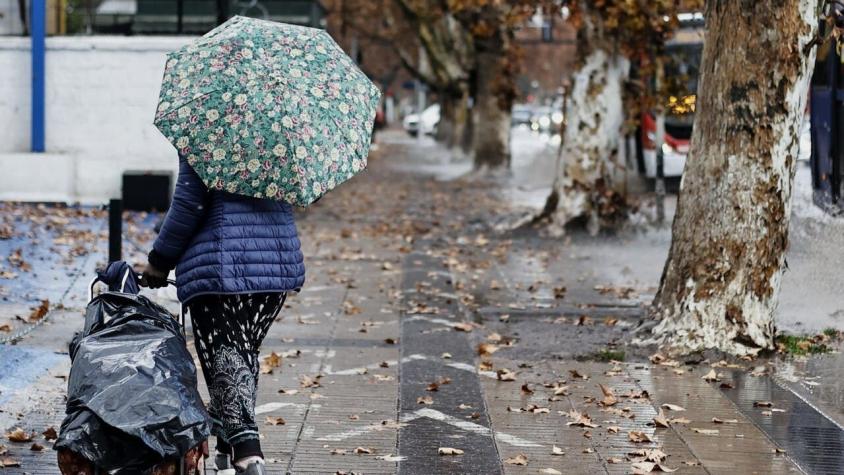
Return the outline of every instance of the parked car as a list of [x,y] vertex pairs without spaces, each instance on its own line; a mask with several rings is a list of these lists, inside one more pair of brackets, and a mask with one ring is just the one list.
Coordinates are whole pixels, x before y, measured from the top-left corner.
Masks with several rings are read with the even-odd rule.
[[517,126],[524,125],[530,127],[531,125],[531,119],[533,114],[531,106],[526,104],[518,104],[513,106],[511,113],[511,126],[515,127]]
[[440,120],[440,108],[439,104],[433,104],[427,108],[420,114],[416,113],[407,115],[403,120],[403,128],[412,136],[417,136],[421,130],[424,135],[434,135]]

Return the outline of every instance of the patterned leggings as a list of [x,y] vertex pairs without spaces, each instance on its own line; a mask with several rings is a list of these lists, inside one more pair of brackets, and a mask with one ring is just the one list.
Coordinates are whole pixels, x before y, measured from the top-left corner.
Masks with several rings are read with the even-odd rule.
[[192,321],[197,351],[211,399],[209,410],[213,423],[212,433],[218,438],[218,450],[234,455],[235,459],[256,455],[262,457],[255,418],[255,408],[259,370],[259,348],[271,325],[280,311],[286,299],[286,293],[256,293],[252,294],[217,294],[198,296],[187,304]]

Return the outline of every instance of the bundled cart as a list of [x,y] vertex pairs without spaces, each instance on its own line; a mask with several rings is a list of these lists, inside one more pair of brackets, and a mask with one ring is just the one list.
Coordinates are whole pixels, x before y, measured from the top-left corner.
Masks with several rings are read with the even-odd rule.
[[[92,281],[83,330],[74,337],[70,345],[71,368],[69,377],[66,414],[56,446],[61,474],[149,474],[198,473],[203,469],[211,423],[197,389],[196,367],[186,345],[183,310],[178,320],[162,306],[139,294],[138,276],[129,265],[122,261],[113,263]],[[97,283],[107,284],[109,290],[93,296]]]

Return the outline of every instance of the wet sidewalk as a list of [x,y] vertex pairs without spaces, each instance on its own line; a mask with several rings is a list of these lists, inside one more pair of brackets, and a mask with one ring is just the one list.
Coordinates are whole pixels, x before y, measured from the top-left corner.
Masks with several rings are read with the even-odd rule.
[[[597,248],[578,235],[565,242],[518,234],[497,234],[492,227],[513,215],[494,183],[469,180],[440,182],[413,171],[416,164],[430,160],[438,149],[388,133],[366,173],[298,217],[309,270],[305,291],[289,300],[282,318],[271,329],[264,346],[258,410],[269,473],[543,474],[647,473],[660,470],[688,474],[841,473],[844,468],[844,415],[838,379],[843,362],[839,354],[772,364],[766,361],[673,361],[627,345],[654,284],[615,277],[595,266],[607,258],[612,242]],[[20,464],[0,469],[2,473],[56,474],[55,454],[40,433],[61,423],[69,337],[80,326],[89,266],[103,259],[104,235],[80,235],[90,252],[70,259],[48,230],[37,227],[0,243],[4,256],[20,247],[32,270],[15,269],[17,278],[0,280],[7,298],[0,306],[0,324],[15,332],[28,325],[29,310],[46,297],[64,304],[17,345],[0,345],[0,429],[6,432],[20,426],[47,450],[31,451],[32,443],[1,442],[0,461]],[[151,217],[135,217],[126,254],[138,261],[148,244]],[[101,217],[96,214],[69,217],[60,227],[86,221],[83,228],[94,227]],[[26,239],[58,247],[52,252],[29,254]]]

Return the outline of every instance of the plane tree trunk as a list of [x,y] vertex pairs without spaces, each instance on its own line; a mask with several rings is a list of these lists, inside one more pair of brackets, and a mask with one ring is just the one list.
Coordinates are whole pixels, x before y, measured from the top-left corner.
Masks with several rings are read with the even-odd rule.
[[817,33],[817,0],[709,0],[706,9],[707,35],[703,54],[695,126],[673,226],[671,248],[653,307],[654,315],[662,320],[652,331],[656,341],[685,353],[712,347],[738,355],[774,348],[775,325],[773,315],[777,302],[787,246],[793,180],[799,145],[799,129],[805,110],[815,51],[808,46]]
[[578,34],[578,65],[571,78],[571,87],[565,109],[566,122],[553,190],[547,201],[542,217],[552,219],[552,229],[560,233],[567,224],[578,219],[585,219],[593,233],[609,220],[613,220],[624,208],[620,195],[615,191],[612,176],[618,160],[622,129],[625,118],[623,104],[623,86],[628,76],[629,61],[618,53],[618,48],[612,42],[601,36],[601,28],[585,20]]

